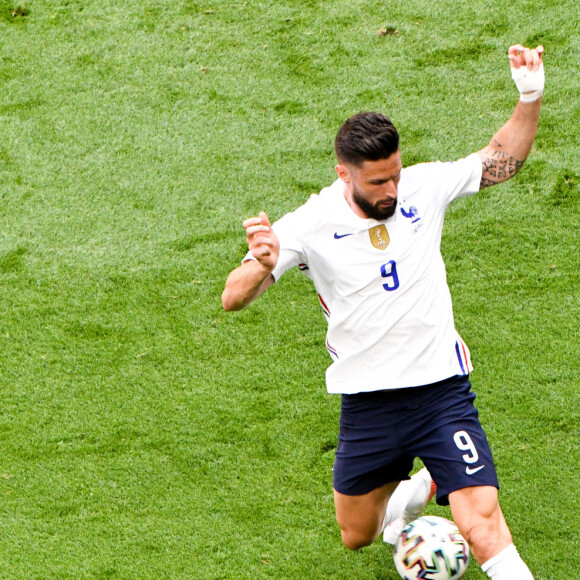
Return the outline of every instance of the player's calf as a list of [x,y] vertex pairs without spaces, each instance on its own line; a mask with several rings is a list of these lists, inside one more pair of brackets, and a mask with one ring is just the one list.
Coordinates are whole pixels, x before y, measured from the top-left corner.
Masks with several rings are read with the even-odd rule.
[[399,483],[393,482],[361,495],[347,495],[334,490],[334,495],[337,521],[340,527],[343,544],[349,548],[355,550],[371,544],[377,538],[381,531],[386,508],[389,498]]
[[462,489],[449,494],[449,500],[453,518],[463,536],[468,542],[475,559],[481,564],[487,561],[513,542],[512,538],[498,502],[498,493],[496,487],[486,486],[476,486]]

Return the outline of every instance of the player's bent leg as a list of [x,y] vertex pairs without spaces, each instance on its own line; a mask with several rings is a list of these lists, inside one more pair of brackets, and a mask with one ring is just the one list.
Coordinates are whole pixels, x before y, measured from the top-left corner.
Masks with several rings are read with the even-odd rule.
[[391,482],[362,495],[346,495],[334,490],[334,496],[337,522],[340,528],[343,543],[349,548],[355,550],[371,544],[379,535],[382,531],[387,505],[390,497],[397,487],[399,482]]
[[512,543],[511,535],[498,502],[498,491],[495,487],[487,486],[477,486],[464,488],[449,494],[449,502],[453,518],[461,533],[469,544],[474,557],[480,565],[486,562],[498,554]]

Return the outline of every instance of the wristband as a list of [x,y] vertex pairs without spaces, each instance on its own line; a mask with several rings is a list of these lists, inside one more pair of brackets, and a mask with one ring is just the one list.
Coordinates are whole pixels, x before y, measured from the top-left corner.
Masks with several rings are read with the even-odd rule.
[[520,100],[523,102],[534,102],[542,96],[545,82],[545,79],[543,63],[540,63],[538,70],[529,70],[526,66],[522,66],[519,68],[511,68],[511,74],[520,94]]

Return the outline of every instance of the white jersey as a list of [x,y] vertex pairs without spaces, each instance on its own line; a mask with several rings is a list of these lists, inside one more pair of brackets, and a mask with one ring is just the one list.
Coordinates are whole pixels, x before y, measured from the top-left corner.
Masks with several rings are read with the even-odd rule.
[[279,260],[272,274],[277,281],[289,267],[297,266],[314,282],[328,325],[326,345],[333,360],[325,375],[329,393],[354,393],[425,385],[457,375],[467,375],[472,369],[469,352],[454,326],[451,298],[440,248],[445,209],[452,200],[479,191],[482,169],[480,157],[475,154],[456,162],[420,164],[403,169],[399,184],[396,214],[386,220],[362,219],[355,214],[344,197],[344,183],[340,180],[310,198],[305,204],[272,224],[281,244]]

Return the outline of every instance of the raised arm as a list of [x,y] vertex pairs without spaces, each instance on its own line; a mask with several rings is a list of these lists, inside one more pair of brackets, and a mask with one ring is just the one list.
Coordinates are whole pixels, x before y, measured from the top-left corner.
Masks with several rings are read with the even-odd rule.
[[246,233],[248,246],[255,260],[248,260],[231,272],[226,281],[225,289],[222,294],[222,303],[225,311],[235,311],[243,309],[275,282],[271,273],[277,263],[279,252],[279,241],[265,213],[261,212],[259,216],[247,219],[243,223]]
[[526,159],[532,147],[537,131],[539,120],[544,81],[544,74],[542,58],[543,47],[539,46],[535,49],[529,49],[519,45],[510,46],[508,54],[513,77],[521,96],[510,119],[494,136],[488,145],[478,152],[482,162],[482,176],[480,188],[488,187],[508,180],[518,172]]

